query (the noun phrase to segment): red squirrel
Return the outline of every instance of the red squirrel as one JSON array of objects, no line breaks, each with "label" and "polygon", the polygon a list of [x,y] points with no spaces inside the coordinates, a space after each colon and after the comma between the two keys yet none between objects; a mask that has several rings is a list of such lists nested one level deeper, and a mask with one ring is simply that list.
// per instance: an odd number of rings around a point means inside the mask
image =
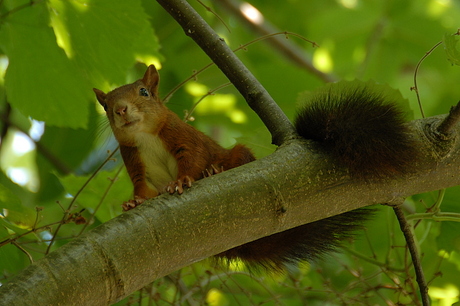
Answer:
[{"label": "red squirrel", "polygon": [[[98,101],[104,108],[116,139],[119,143],[122,157],[134,187],[134,200],[123,203],[123,210],[129,210],[140,204],[146,199],[155,197],[164,192],[180,194],[195,181],[207,176],[236,167],[255,160],[253,153],[246,146],[239,144],[230,149],[224,149],[212,139],[183,121],[165,106],[158,95],[159,75],[155,67],[150,65],[142,78],[133,83],[119,87],[108,93],[94,89]],[[295,120],[295,127],[300,137],[313,140],[319,149],[330,155],[340,166],[348,168],[351,176],[360,179],[403,174],[409,172],[417,153],[405,127],[403,113],[392,103],[362,87],[336,92],[332,90],[314,96],[310,102],[299,111]],[[264,268],[277,271],[282,270],[289,264],[304,260],[319,259],[324,253],[334,250],[372,215],[372,209],[359,209],[304,225],[239,246],[216,255],[217,260],[226,261],[240,259],[250,268]]]},{"label": "red squirrel", "polygon": [[154,65],[150,65],[143,78],[131,84],[122,86],[106,94],[100,90],[94,89],[98,100],[105,110],[115,137],[119,143],[122,157],[134,187],[134,200],[124,203],[123,210],[128,210],[140,204],[146,199],[153,198],[165,191],[172,193],[177,191],[180,195],[186,187],[191,187],[193,182],[202,178],[208,174],[216,173],[223,169],[227,170],[255,160],[251,151],[245,146],[238,144],[230,150],[226,150],[209,137],[183,121],[163,104],[158,95],[159,75]]}]

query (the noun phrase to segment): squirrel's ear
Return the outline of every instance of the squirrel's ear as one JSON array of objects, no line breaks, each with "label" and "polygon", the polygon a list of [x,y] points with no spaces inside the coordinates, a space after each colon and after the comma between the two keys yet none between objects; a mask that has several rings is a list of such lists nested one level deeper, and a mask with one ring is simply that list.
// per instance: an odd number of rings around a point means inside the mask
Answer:
[{"label": "squirrel's ear", "polygon": [[142,80],[145,85],[147,86],[151,93],[158,94],[159,74],[154,65],[150,65],[144,75]]},{"label": "squirrel's ear", "polygon": [[100,104],[105,104],[105,102],[106,94],[102,91],[98,89],[94,88],[93,89],[94,93],[95,92],[97,99],[98,100]]}]

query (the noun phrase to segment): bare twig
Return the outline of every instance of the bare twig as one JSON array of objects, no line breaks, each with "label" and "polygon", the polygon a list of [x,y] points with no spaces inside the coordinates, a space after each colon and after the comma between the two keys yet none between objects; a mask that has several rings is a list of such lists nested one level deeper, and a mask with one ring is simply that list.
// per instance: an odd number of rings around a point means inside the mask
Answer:
[{"label": "bare twig", "polygon": [[[115,182],[124,168],[124,164],[120,166],[114,177],[110,179],[109,178],[110,182],[106,189],[101,197],[100,196],[99,202],[92,212],[88,220],[84,225],[77,236],[80,236],[86,230],[87,226],[93,222],[94,216],[95,216],[106,197],[107,197],[108,193],[113,186]],[[104,162],[97,170],[98,171],[102,168],[103,164],[104,166],[109,159],[108,157]],[[116,150],[110,155],[111,158],[116,151]]]},{"label": "bare twig", "polygon": [[56,229],[50,242],[45,253],[46,254],[48,254],[51,248],[62,225],[65,224],[65,220],[67,220],[69,213],[70,212],[73,205],[80,194],[86,187],[89,183],[103,167],[113,156],[117,151],[119,147],[115,148],[111,153],[101,165],[97,168],[83,185],[77,192],[74,196],[68,207],[65,211],[61,221]]},{"label": "bare twig", "polygon": [[393,209],[400,225],[401,230],[403,233],[408,247],[411,255],[413,265],[415,270],[416,278],[421,296],[423,306],[430,306],[430,300],[428,294],[428,287],[425,279],[423,270],[421,262],[411,228],[411,227],[407,221],[403,211],[399,205],[393,205]]},{"label": "bare twig", "polygon": [[192,75],[183,81],[178,84],[162,99],[163,103],[167,103],[175,92],[185,84],[189,81],[192,80],[196,79],[197,75],[199,74],[213,65],[214,65],[214,63],[210,63],[200,69],[199,70],[193,71]]},{"label": "bare twig", "polygon": [[223,88],[231,85],[231,83],[224,83],[226,84],[221,84],[221,85],[211,90],[210,90],[204,95],[196,102],[195,102],[190,110],[190,111],[187,112],[184,118],[184,122],[193,121],[191,120],[192,116],[192,115],[198,105],[207,97],[214,94],[217,91]]},{"label": "bare twig", "polygon": [[[285,35],[286,39],[290,36],[294,36],[312,44],[313,47],[319,47],[315,42],[311,41],[300,35],[292,32],[288,32],[280,32],[268,34],[257,38],[245,44],[244,44],[233,50],[234,53],[240,50],[246,50],[246,47],[260,41],[267,39],[272,38],[279,35]],[[194,71],[192,75],[183,81],[176,85],[173,89],[168,92],[163,99],[163,103],[167,103],[175,92],[184,85],[184,84],[193,79],[196,79],[197,75],[198,75],[215,64],[212,62],[198,70]]]},{"label": "bare twig", "polygon": [[13,244],[15,246],[24,253],[25,253],[29,260],[32,265],[34,263],[34,261],[30,253],[22,247],[15,241],[12,241],[11,244]]},{"label": "bare twig", "polygon": [[414,86],[410,89],[415,91],[417,98],[417,99],[421,113],[422,118],[425,118],[425,115],[423,110],[423,106],[422,106],[417,83],[417,78],[418,72],[422,63],[438,46],[442,44],[442,41],[441,41],[436,44],[427,52],[425,54],[419,61],[416,66],[414,73]]},{"label": "bare twig", "polygon": [[23,237],[32,233],[38,232],[45,229],[49,229],[52,226],[61,223],[61,221],[59,221],[57,222],[51,223],[46,225],[35,228],[32,228],[32,229],[28,231],[18,235],[12,238],[8,238],[4,240],[0,241],[0,247],[2,247],[8,244],[13,243],[19,239]]},{"label": "bare twig", "polygon": [[296,137],[296,133],[292,124],[273,99],[249,70],[242,63],[228,46],[189,4],[183,0],[156,0],[182,27],[186,35],[190,36],[215,63],[235,86],[245,99],[249,105],[260,117],[272,135],[272,143],[276,145],[280,145],[286,141]]},{"label": "bare twig", "polygon": [[199,3],[209,12],[213,14],[225,27],[230,34],[231,32],[231,31],[229,27],[220,16],[209,7],[205,5],[202,1],[199,0],[195,0]]},{"label": "bare twig", "polygon": [[34,1],[32,0],[27,3],[25,3],[14,8],[9,11],[5,12],[4,14],[0,15],[0,23],[5,20],[6,17],[10,15],[28,7],[30,7],[40,3],[44,2],[44,0],[40,0]]}]

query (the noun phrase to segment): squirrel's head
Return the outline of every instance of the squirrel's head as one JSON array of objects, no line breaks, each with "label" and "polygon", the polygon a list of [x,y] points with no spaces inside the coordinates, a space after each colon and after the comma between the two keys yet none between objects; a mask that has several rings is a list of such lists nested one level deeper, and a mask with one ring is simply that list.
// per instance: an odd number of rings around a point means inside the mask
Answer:
[{"label": "squirrel's head", "polygon": [[118,142],[123,145],[131,145],[138,134],[143,132],[153,134],[157,134],[165,118],[165,107],[158,95],[159,75],[154,65],[150,65],[142,78],[131,84],[124,85],[113,90],[107,94],[100,90],[95,88],[93,89],[96,95],[98,101],[103,107],[109,120],[111,127]]}]

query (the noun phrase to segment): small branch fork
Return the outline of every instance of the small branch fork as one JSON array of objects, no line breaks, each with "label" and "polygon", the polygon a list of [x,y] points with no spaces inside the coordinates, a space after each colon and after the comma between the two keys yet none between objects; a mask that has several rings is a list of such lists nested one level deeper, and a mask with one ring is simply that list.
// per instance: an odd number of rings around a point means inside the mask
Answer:
[{"label": "small branch fork", "polygon": [[443,138],[448,138],[457,123],[459,122],[460,118],[460,100],[455,107],[454,105],[450,110],[449,113],[446,118],[442,121],[440,125],[438,126],[437,131]]}]

